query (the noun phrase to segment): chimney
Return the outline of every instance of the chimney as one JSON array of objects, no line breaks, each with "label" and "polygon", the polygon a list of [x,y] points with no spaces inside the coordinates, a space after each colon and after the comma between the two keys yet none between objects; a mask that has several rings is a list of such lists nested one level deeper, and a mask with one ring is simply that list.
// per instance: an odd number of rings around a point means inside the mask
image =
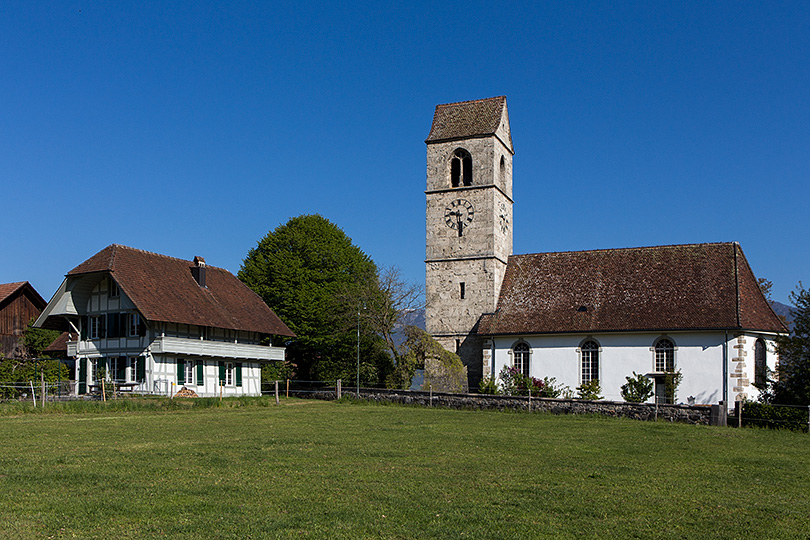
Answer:
[{"label": "chimney", "polygon": [[194,265],[191,269],[192,275],[197,282],[199,286],[205,288],[206,286],[206,267],[204,258],[199,256],[195,256],[193,260]]}]

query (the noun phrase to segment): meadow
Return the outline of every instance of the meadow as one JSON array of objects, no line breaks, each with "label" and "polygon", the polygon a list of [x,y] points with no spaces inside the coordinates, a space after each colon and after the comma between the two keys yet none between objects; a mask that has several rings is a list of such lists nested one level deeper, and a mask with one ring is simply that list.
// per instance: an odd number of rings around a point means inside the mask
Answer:
[{"label": "meadow", "polygon": [[347,538],[690,538],[810,538],[810,435],[803,433],[671,424],[596,417],[440,409],[287,399],[279,404],[264,398],[250,400],[151,402],[76,403],[50,406],[44,414],[20,404],[0,404],[0,538],[165,538]]}]

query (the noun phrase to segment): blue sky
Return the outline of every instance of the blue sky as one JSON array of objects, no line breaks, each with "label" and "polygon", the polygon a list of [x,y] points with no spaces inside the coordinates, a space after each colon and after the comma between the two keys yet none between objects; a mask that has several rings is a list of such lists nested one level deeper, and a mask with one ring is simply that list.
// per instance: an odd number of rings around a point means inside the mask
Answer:
[{"label": "blue sky", "polygon": [[6,2],[0,3],[0,173],[4,187],[1,282],[28,280],[48,300],[67,271],[112,242],[187,259],[200,254],[211,264],[237,272],[248,251],[269,231],[296,215],[319,213],[338,225],[381,266],[398,265],[409,280],[424,282],[425,141],[436,104],[507,95],[514,145],[514,252],[522,253],[738,240],[756,274],[773,281],[773,299],[784,302],[801,279],[810,285],[807,212],[810,195],[810,2],[444,2],[331,4],[267,2]]}]

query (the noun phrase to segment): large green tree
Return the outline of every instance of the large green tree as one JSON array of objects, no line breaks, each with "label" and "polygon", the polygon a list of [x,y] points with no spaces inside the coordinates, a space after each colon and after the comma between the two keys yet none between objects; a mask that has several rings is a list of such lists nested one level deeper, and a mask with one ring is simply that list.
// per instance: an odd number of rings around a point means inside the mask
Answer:
[{"label": "large green tree", "polygon": [[359,315],[363,310],[363,298],[369,294],[368,289],[378,282],[377,266],[341,229],[320,215],[304,215],[293,218],[269,233],[248,253],[238,274],[239,278],[262,298],[298,336],[286,343],[288,361],[294,365],[296,377],[300,379],[330,381],[340,378],[347,382],[356,380],[357,329],[360,325],[361,385],[379,385],[391,370],[392,360],[386,351],[385,343],[368,325],[367,318]]},{"label": "large green tree", "polygon": [[776,339],[779,361],[776,372],[776,380],[772,382],[771,392],[767,396],[771,402],[781,404],[810,405],[810,292],[800,284],[795,292],[791,293],[790,301],[794,306],[793,332],[788,336],[782,336]]}]

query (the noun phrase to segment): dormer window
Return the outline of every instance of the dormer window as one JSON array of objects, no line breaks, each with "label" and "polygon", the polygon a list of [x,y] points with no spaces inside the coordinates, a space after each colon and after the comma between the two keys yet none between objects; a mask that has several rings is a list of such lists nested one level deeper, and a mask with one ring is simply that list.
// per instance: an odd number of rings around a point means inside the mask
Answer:
[{"label": "dormer window", "polygon": [[111,276],[108,280],[108,297],[113,298],[120,297],[120,289],[115,280]]},{"label": "dormer window", "polygon": [[459,148],[453,154],[451,161],[451,187],[472,186],[472,159],[470,153],[463,149]]}]

